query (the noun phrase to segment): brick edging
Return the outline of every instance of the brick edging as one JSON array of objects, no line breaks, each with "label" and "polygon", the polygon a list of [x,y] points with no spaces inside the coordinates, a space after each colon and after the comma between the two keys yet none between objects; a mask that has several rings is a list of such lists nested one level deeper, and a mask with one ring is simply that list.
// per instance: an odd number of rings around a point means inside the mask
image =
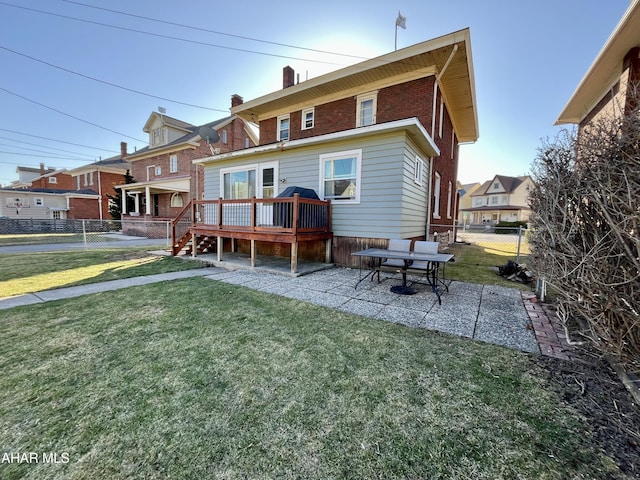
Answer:
[{"label": "brick edging", "polygon": [[526,309],[542,355],[548,356],[565,360],[571,360],[574,349],[568,344],[564,330],[558,321],[553,322],[550,316],[554,316],[554,314],[545,310],[533,292],[522,292],[522,297],[525,308]]}]

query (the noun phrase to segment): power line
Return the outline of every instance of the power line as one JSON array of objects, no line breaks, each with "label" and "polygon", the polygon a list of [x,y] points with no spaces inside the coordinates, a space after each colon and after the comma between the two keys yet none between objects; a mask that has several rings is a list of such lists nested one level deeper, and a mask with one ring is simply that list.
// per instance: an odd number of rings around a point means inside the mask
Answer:
[{"label": "power line", "polygon": [[325,54],[345,57],[362,60],[368,58],[365,57],[347,54],[316,49],[294,45],[254,38],[240,35],[221,32],[191,25],[183,24],[130,13],[82,3],[70,0],[59,0],[64,2],[77,5],[131,17],[183,28],[235,38],[290,48]]},{"label": "power line", "polygon": [[[26,150],[41,153],[50,154],[52,159],[62,158],[67,159],[71,159],[71,157],[61,157],[61,154],[55,153],[51,153],[46,151],[25,147],[18,147],[14,145],[4,143],[0,143],[0,146],[3,146],[13,148],[21,148],[22,150]],[[91,160],[84,159],[77,157],[73,158],[76,159],[80,161],[84,161],[86,162]]]},{"label": "power line", "polygon": [[[0,154],[5,154],[19,156],[23,156],[39,158],[46,158],[52,160],[66,160],[81,161],[85,163],[93,163],[83,159],[79,159],[74,157],[56,157],[54,158],[49,155],[37,155],[25,153],[17,153],[4,151],[0,151]],[[6,163],[7,164],[16,164],[11,162],[0,161],[0,164]],[[15,165],[21,165],[20,163]]]},{"label": "power line", "polygon": [[228,110],[223,110],[187,103],[150,94],[112,83],[84,74],[65,68],[31,56],[0,45],[0,49],[7,51],[12,53],[60,70],[97,82],[113,87],[141,95],[186,106],[213,111],[228,113]]},{"label": "power line", "polygon": [[119,151],[107,149],[91,146],[69,142],[42,136],[34,135],[34,134],[17,131],[3,128],[0,128],[0,131],[4,131],[16,134],[47,140],[65,144],[77,146],[87,148],[104,151],[112,153],[119,153]]},{"label": "power line", "polygon": [[29,102],[63,115],[93,126],[110,132],[128,138],[144,143],[144,141],[127,135],[108,128],[94,123],[80,118],[62,111],[56,109],[21,95],[8,90],[0,86],[0,90]]},{"label": "power line", "polygon": [[[0,139],[8,140],[14,142],[22,144],[40,147],[44,148],[48,148],[52,150],[57,150],[66,153],[78,155],[85,155],[86,157],[86,154],[81,153],[57,148],[33,143],[21,141],[8,137],[0,136]],[[14,144],[9,146],[14,146],[15,148]],[[19,147],[22,148],[24,147]]]},{"label": "power line", "polygon": [[289,56],[239,48],[220,45],[177,37],[150,32],[89,20],[79,18],[66,15],[58,14],[41,10],[12,4],[0,1],[0,5],[16,8],[48,15],[82,22],[120,30],[133,32],[161,38],[180,41],[194,44],[248,53],[307,62],[331,65],[342,65],[337,63]]}]

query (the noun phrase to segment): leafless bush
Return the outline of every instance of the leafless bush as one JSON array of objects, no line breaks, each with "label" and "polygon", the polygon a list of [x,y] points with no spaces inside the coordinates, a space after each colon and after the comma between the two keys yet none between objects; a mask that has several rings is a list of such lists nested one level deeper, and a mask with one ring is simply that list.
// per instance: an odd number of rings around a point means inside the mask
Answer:
[{"label": "leafless bush", "polygon": [[563,310],[586,320],[590,328],[584,333],[602,352],[615,355],[635,371],[640,370],[640,112],[637,107],[621,120],[602,122],[581,133],[563,131],[554,142],[544,141],[532,166],[535,186],[530,196],[534,229],[530,237],[533,261],[537,271],[558,291]]}]

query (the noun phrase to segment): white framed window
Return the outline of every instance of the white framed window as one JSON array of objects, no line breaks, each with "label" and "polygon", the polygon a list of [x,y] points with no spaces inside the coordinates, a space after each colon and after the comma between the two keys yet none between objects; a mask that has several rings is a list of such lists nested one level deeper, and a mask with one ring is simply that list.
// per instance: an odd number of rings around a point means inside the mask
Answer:
[{"label": "white framed window", "polygon": [[40,207],[44,206],[44,199],[41,197],[36,197],[34,200],[34,206],[38,206]]},{"label": "white framed window", "polygon": [[160,176],[162,174],[162,170],[161,166],[155,166],[155,174],[156,176]]},{"label": "white framed window", "polygon": [[93,185],[94,183],[94,172],[89,172],[89,185]]},{"label": "white framed window", "polygon": [[482,206],[483,204],[483,198],[481,197],[477,197],[473,198],[473,206],[475,207]]},{"label": "white framed window", "polygon": [[451,181],[449,181],[448,183],[448,187],[447,208],[447,218],[452,218],[452,214],[451,216],[452,210],[453,190]]},{"label": "white framed window", "polygon": [[52,184],[57,184],[57,178],[55,177],[49,177],[48,180],[49,183]]},{"label": "white framed window", "polygon": [[423,185],[424,171],[424,166],[425,166],[424,162],[420,157],[416,156],[415,160],[414,169],[414,182],[419,185]]},{"label": "white framed window", "polygon": [[160,127],[151,131],[150,136],[150,143],[152,147],[156,146],[163,145],[167,142],[167,131],[165,127]]},{"label": "white framed window", "polygon": [[225,130],[222,131],[221,139],[223,144],[227,144],[228,140],[227,131]]},{"label": "white framed window", "polygon": [[362,127],[372,125],[376,123],[377,97],[377,91],[372,93],[364,94],[357,97],[356,127]]},{"label": "white framed window", "polygon": [[362,152],[361,148],[356,150],[346,151],[320,155],[320,196],[324,199],[330,199],[337,202],[344,203],[360,203],[361,172]]},{"label": "white framed window", "polygon": [[177,173],[178,171],[178,159],[176,154],[172,154],[169,158],[170,168],[170,173]]},{"label": "white framed window", "polygon": [[435,174],[434,191],[434,201],[433,218],[440,218],[440,213],[439,208],[440,204],[441,184],[441,178],[440,174],[436,172]]},{"label": "white framed window", "polygon": [[171,196],[170,205],[172,207],[184,207],[184,201],[182,193],[178,192],[176,192]]},{"label": "white framed window", "polygon": [[303,130],[310,129],[314,127],[314,108],[310,108],[302,110],[302,122],[301,129]]},{"label": "white framed window", "polygon": [[257,166],[247,166],[230,169],[221,170],[221,191],[223,199],[247,199],[256,196],[256,178]]},{"label": "white framed window", "polygon": [[250,142],[249,138],[245,138],[244,141],[244,147],[245,149],[250,147]]},{"label": "white framed window", "polygon": [[288,141],[290,137],[290,115],[285,115],[277,117],[277,141]]}]

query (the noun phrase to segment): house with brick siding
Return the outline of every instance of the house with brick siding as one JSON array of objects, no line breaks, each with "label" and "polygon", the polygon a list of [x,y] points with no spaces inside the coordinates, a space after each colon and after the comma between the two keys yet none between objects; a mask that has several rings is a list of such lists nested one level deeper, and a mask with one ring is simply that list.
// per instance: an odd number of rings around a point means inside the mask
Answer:
[{"label": "house with brick siding", "polygon": [[556,121],[556,125],[569,124],[578,124],[579,133],[601,119],[620,118],[633,107],[637,97],[640,78],[640,1],[632,0],[630,5],[579,84]]},{"label": "house with brick siding", "polygon": [[[223,118],[198,126],[171,117],[161,112],[152,112],[142,130],[149,135],[149,145],[127,155],[126,159],[131,166],[131,174],[136,182],[116,187],[123,191],[122,217],[125,234],[129,225],[134,225],[131,231],[136,231],[136,222],[140,220],[167,220],[175,218],[191,200],[203,199],[204,168],[193,160],[210,156],[214,153],[224,154],[233,150],[246,149],[257,145],[258,139],[255,127],[251,126],[248,121],[233,114]],[[212,142],[202,138],[199,133],[201,127],[207,127],[216,131],[219,137],[218,141]],[[233,94],[231,103],[233,107],[242,103],[242,97]],[[127,208],[126,197],[133,198],[132,208]]]},{"label": "house with brick siding", "polygon": [[[109,212],[110,200],[109,196],[116,196],[116,187],[125,184],[126,174],[131,169],[131,165],[126,161],[127,153],[127,142],[120,142],[121,151],[119,155],[104,159],[72,169],[68,172],[72,178],[72,185],[78,191],[90,189],[96,192],[99,196],[97,212],[93,216],[81,217],[76,218],[111,220],[111,216]],[[91,212],[95,208],[91,206]]]},{"label": "house with brick siding", "polygon": [[32,219],[37,220],[52,219],[56,220],[79,219],[97,219],[99,214],[99,195],[92,189],[74,190],[32,187],[28,188],[0,188],[0,217],[7,217],[11,219],[26,220]]},{"label": "house with brick siding", "polygon": [[9,188],[19,188],[26,189],[30,188],[51,189],[64,189],[68,190],[73,188],[72,178],[66,169],[58,169],[50,167],[45,168],[44,163],[41,163],[39,168],[26,167],[20,166],[16,168],[16,172],[20,177],[6,186]]},{"label": "house with brick siding", "polygon": [[[456,185],[459,143],[475,142],[478,137],[474,74],[469,29],[464,29],[299,83],[295,83],[295,73],[289,66],[283,69],[283,89],[235,106],[230,111],[246,121],[259,124],[260,135],[258,145],[248,149],[210,155],[194,162],[204,167],[204,198],[208,200],[255,197],[262,198],[274,197],[287,187],[296,186],[313,189],[322,200],[331,200],[332,254],[334,263],[352,264],[351,252],[367,247],[387,246],[389,239],[425,239],[436,231],[451,229],[456,215]],[[306,252],[298,252],[299,258],[305,258]]]}]

